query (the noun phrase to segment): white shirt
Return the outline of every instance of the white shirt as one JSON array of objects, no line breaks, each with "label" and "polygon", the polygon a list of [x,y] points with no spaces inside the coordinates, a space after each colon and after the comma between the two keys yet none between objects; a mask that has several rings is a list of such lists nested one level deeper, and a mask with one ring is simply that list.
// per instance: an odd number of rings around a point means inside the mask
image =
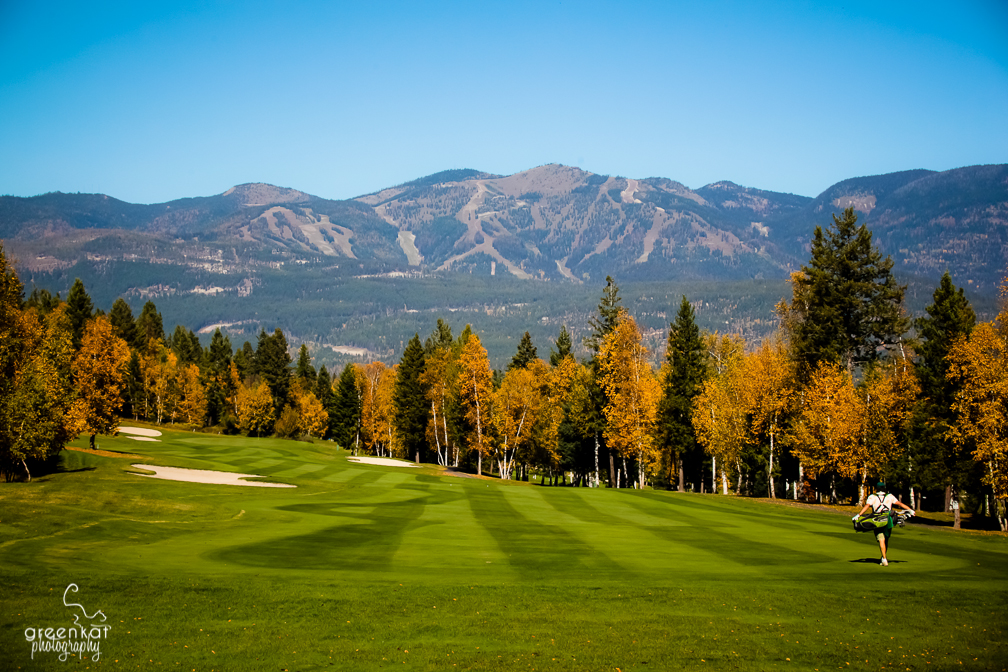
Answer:
[{"label": "white shirt", "polygon": [[898,499],[892,494],[888,493],[881,497],[877,493],[869,496],[867,499],[866,503],[872,507],[873,513],[879,513],[884,511],[888,511],[892,509],[892,505],[898,503]]}]

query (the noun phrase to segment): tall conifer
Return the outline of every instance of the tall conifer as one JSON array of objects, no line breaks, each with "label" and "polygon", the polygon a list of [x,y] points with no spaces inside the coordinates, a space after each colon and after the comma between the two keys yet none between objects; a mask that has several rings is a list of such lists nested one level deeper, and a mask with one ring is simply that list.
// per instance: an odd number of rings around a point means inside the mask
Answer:
[{"label": "tall conifer", "polygon": [[421,381],[425,360],[423,347],[420,342],[419,335],[415,334],[406,347],[398,368],[394,391],[393,402],[395,409],[394,425],[400,439],[408,455],[413,455],[416,462],[420,462],[420,452],[425,442],[425,434],[430,413],[425,388]]},{"label": "tall conifer", "polygon": [[669,460],[669,466],[674,465],[678,475],[678,491],[684,490],[684,456],[688,467],[695,470],[697,458],[702,459],[702,452],[699,448],[692,420],[692,411],[695,398],[701,393],[706,372],[706,355],[700,333],[695,321],[695,312],[684,294],[675,320],[670,325],[667,343],[665,374],[663,381],[663,394],[659,409],[659,432],[663,453],[663,460]]}]

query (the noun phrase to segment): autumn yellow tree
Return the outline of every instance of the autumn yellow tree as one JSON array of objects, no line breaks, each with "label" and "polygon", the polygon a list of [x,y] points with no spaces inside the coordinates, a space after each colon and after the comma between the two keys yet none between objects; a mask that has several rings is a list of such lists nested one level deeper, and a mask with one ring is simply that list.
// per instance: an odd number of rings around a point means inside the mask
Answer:
[{"label": "autumn yellow tree", "polygon": [[395,379],[395,368],[387,366],[381,362],[372,362],[364,367],[360,381],[362,387],[361,422],[362,438],[366,447],[379,456],[392,456],[397,447],[395,432],[392,421],[394,412],[393,398]]},{"label": "autumn yellow tree", "polygon": [[265,381],[261,381],[253,387],[244,384],[240,385],[236,397],[236,411],[240,428],[250,435],[261,436],[269,432],[274,420],[273,399],[269,386]]},{"label": "autumn yellow tree", "polygon": [[90,435],[90,444],[93,449],[96,434],[112,435],[118,431],[118,411],[122,408],[126,369],[130,357],[129,348],[125,341],[116,335],[115,329],[105,315],[89,320],[85,326],[80,348],[73,360],[72,371],[77,394],[71,411],[79,427]]},{"label": "autumn yellow tree", "polygon": [[862,506],[867,496],[866,486],[882,475],[882,470],[905,453],[907,425],[920,392],[920,387],[909,353],[904,351],[899,355],[888,358],[869,368],[859,390],[864,403],[864,410],[862,436],[864,461],[859,470],[859,502]]},{"label": "autumn yellow tree", "polygon": [[309,392],[299,396],[297,400],[301,433],[310,437],[321,437],[328,425],[328,413],[313,392]]},{"label": "autumn yellow tree", "polygon": [[579,370],[579,366],[571,355],[559,360],[553,368],[547,368],[545,361],[539,360],[533,362],[533,372],[540,385],[540,394],[544,402],[540,415],[538,439],[545,457],[548,461],[550,468],[556,468],[560,461],[559,434],[561,425],[572,405],[573,396]]},{"label": "autumn yellow tree", "polygon": [[[854,385],[849,373],[839,365],[823,362],[814,371],[805,392],[793,431],[792,450],[814,477],[831,474],[853,479],[869,459],[868,451],[863,434],[865,423],[865,404]],[[836,502],[835,479],[831,479],[830,502]]]},{"label": "autumn yellow tree", "polygon": [[751,420],[752,431],[757,437],[765,435],[769,438],[769,459],[768,464],[769,498],[776,498],[773,475],[776,441],[783,431],[796,391],[792,363],[782,341],[778,337],[763,340],[760,348],[745,358],[743,389],[745,398],[745,405]]},{"label": "autumn yellow tree", "polygon": [[648,351],[643,344],[641,333],[634,319],[624,311],[620,314],[615,328],[605,336],[599,353],[601,377],[599,382],[608,399],[603,411],[606,421],[605,437],[609,446],[625,458],[630,457],[638,462],[638,485],[643,488],[647,471],[659,457],[654,440],[655,423],[661,388],[647,360]]},{"label": "autumn yellow tree", "polygon": [[31,478],[28,460],[45,458],[57,452],[79,431],[70,412],[73,396],[70,374],[73,349],[71,324],[63,305],[43,318],[32,309],[21,311],[22,287],[13,269],[8,266],[0,244],[0,471],[8,482],[15,477],[15,470],[23,471],[30,482]]},{"label": "autumn yellow tree", "polygon": [[426,432],[427,439],[430,446],[435,448],[438,463],[443,466],[448,466],[451,449],[448,425],[448,408],[456,392],[455,385],[457,378],[457,362],[452,349],[448,347],[439,347],[425,359],[424,370],[419,379],[426,390],[427,399],[431,406],[431,414]]},{"label": "autumn yellow tree", "polygon": [[149,342],[148,352],[141,362],[147,388],[146,393],[150,397],[157,424],[161,424],[165,417],[174,412],[177,393],[176,379],[177,371],[177,356],[159,340],[153,340]]},{"label": "autumn yellow tree", "polygon": [[492,376],[486,352],[477,335],[473,332],[463,345],[460,357],[457,384],[459,392],[459,400],[471,430],[467,438],[468,449],[477,451],[477,473],[482,475],[482,458],[491,454],[493,444],[490,430],[492,383]]},{"label": "autumn yellow tree", "polygon": [[727,494],[727,472],[734,468],[741,481],[740,461],[743,449],[751,439],[747,414],[748,407],[744,350],[744,343],[740,337],[715,333],[704,336],[705,346],[709,354],[708,363],[710,370],[701,393],[695,398],[692,422],[699,442],[712,457],[712,472],[717,473],[717,464],[721,465],[722,494]]},{"label": "autumn yellow tree", "polygon": [[195,426],[202,426],[207,412],[207,402],[206,391],[201,381],[199,367],[195,364],[191,363],[185,366],[180,367],[176,374],[177,404],[178,412],[187,424]]},{"label": "autumn yellow tree", "polygon": [[497,453],[498,469],[502,480],[509,480],[513,466],[514,458],[519,449],[529,444],[534,426],[538,422],[543,403],[534,369],[539,369],[540,374],[548,370],[544,362],[538,368],[534,363],[525,367],[508,369],[499,388],[492,393],[491,418],[499,438]]},{"label": "autumn yellow tree", "polygon": [[997,324],[983,323],[976,326],[970,335],[956,340],[948,356],[950,364],[947,377],[961,386],[952,405],[957,418],[948,433],[959,450],[970,450],[976,460],[982,462],[985,468],[984,482],[992,488],[996,504],[996,513],[1002,531],[1008,531],[1008,516],[1005,511],[1008,500],[1008,314],[1002,312]]}]

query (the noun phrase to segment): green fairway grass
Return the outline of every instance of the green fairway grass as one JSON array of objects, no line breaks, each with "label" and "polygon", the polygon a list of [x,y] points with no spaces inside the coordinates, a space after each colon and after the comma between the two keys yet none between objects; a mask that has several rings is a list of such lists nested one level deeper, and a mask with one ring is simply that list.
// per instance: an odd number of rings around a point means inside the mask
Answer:
[{"label": "green fairway grass", "polygon": [[[848,514],[716,495],[557,487],[453,476],[435,467],[401,468],[352,463],[334,444],[221,436],[165,429],[160,442],[139,442],[123,436],[100,440],[102,451],[136,454],[138,459],[64,450],[58,471],[26,483],[0,484],[0,669],[286,670],[359,669],[600,670],[724,669],[757,670],[1004,670],[1008,665],[1003,623],[1008,612],[1008,545],[1004,536],[910,526],[893,532],[889,567],[880,567],[874,537],[853,532]],[[80,586],[70,600],[108,617],[100,661],[32,653],[25,628],[68,627],[79,610],[62,605],[68,584]],[[135,463],[248,473],[297,488],[261,488],[165,481],[139,476]]]}]

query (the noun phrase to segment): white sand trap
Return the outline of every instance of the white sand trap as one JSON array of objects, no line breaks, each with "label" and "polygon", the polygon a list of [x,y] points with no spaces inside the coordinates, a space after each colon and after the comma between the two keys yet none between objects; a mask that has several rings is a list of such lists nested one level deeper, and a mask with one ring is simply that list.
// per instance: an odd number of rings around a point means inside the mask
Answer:
[{"label": "white sand trap", "polygon": [[128,438],[139,441],[154,442],[160,442],[160,440],[158,439],[146,436],[128,436]]},{"label": "white sand trap", "polygon": [[419,467],[417,464],[389,458],[373,457],[361,456],[359,457],[348,457],[347,460],[350,461],[363,463],[383,466],[406,467]]},{"label": "white sand trap", "polygon": [[119,433],[149,437],[158,437],[162,435],[162,432],[158,430],[134,427],[124,426],[119,428]]},{"label": "white sand trap", "polygon": [[259,475],[224,472],[208,470],[200,470],[149,465],[145,464],[132,464],[136,468],[155,472],[155,474],[136,474],[142,476],[167,480],[226,485],[232,485],[281,488],[293,488],[298,486],[288,484],[244,481],[239,479],[250,478],[259,478]]}]

